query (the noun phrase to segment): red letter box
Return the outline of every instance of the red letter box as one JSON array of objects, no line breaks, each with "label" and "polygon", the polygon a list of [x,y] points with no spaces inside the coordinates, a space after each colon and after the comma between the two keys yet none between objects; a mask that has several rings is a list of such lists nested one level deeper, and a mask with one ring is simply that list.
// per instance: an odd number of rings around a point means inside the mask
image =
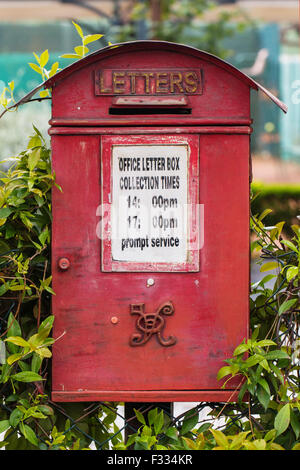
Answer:
[{"label": "red letter box", "polygon": [[[239,342],[248,337],[249,291],[249,247],[250,89],[262,88],[234,67],[207,53],[185,46],[155,41],[141,41],[105,48],[64,69],[45,84],[52,88],[53,100],[51,127],[53,165],[62,193],[55,189],[53,195],[53,303],[56,342],[53,347],[53,401],[220,401],[231,399],[238,381],[231,380],[229,390],[222,390],[216,374]],[[276,103],[282,104],[264,90]]]}]

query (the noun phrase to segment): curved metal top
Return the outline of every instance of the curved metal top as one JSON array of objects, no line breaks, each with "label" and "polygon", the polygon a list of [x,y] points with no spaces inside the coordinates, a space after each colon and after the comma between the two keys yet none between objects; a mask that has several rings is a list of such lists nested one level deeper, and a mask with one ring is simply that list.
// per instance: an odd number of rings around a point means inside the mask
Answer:
[{"label": "curved metal top", "polygon": [[56,83],[78,70],[99,60],[117,54],[134,51],[161,50],[166,50],[191,55],[215,64],[215,65],[224,69],[238,78],[247,84],[253,89],[260,90],[265,94],[282,110],[286,113],[288,108],[285,104],[276,97],[271,92],[234,66],[214,55],[190,46],[165,41],[153,40],[144,40],[140,41],[133,41],[116,44],[105,47],[94,52],[66,67],[44,82],[39,85],[26,95],[13,106],[15,107],[27,102],[42,88],[48,89],[53,87]]}]

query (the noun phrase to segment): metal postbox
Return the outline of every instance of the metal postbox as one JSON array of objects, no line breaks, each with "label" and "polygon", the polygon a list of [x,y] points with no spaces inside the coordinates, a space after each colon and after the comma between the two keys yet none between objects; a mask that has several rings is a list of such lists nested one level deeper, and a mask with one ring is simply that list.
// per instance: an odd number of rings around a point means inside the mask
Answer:
[{"label": "metal postbox", "polygon": [[[234,399],[238,380],[232,380],[224,391],[217,379],[218,370],[240,342],[248,337],[249,291],[249,254],[250,108],[250,90],[262,87],[234,67],[214,56],[190,47],[158,41],[137,41],[99,50],[56,74],[44,86],[52,88],[52,115],[50,132],[52,144],[53,166],[61,191],[53,190],[53,244],[52,251],[55,325],[54,336],[58,339],[53,347],[52,399],[58,401],[219,401]],[[263,89],[266,94],[281,107],[279,100]]]}]

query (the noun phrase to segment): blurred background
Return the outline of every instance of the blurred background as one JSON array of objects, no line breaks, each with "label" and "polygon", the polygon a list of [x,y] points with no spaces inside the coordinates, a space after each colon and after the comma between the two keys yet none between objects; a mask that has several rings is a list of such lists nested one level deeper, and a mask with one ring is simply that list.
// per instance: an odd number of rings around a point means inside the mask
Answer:
[{"label": "blurred background", "polygon": [[[289,109],[286,115],[260,92],[252,91],[252,115],[255,124],[251,142],[253,159],[253,177],[258,186],[271,194],[279,193],[279,205],[284,212],[290,211],[291,221],[300,210],[300,71],[299,0],[98,0],[0,0],[0,92],[11,80],[15,82],[14,98],[19,99],[41,82],[40,76],[28,66],[28,62],[35,62],[33,52],[39,54],[48,48],[50,55],[49,66],[57,60],[61,69],[71,63],[71,59],[59,58],[64,53],[70,52],[81,42],[71,20],[81,25],[84,34],[103,33],[103,38],[91,44],[90,51],[104,47],[109,43],[140,39],[159,39],[188,44],[217,55],[236,66],[266,87],[288,105]],[[32,103],[23,106],[16,112],[7,113],[0,121],[0,159],[10,157],[23,149],[27,138],[32,132],[32,121],[46,136],[50,114],[50,103],[45,101],[38,104]]]}]

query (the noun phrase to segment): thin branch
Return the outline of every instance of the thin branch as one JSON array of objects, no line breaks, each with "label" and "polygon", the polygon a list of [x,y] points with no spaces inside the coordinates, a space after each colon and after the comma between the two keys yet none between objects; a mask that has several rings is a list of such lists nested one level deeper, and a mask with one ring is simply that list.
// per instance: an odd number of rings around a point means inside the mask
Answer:
[{"label": "thin branch", "polygon": [[9,107],[4,109],[4,110],[0,115],[0,119],[2,118],[5,113],[10,111],[11,110],[15,108],[18,108],[20,105],[25,104],[36,101],[50,100],[53,98],[51,97],[40,97],[42,98],[37,98],[31,99],[27,101],[20,101]]}]

